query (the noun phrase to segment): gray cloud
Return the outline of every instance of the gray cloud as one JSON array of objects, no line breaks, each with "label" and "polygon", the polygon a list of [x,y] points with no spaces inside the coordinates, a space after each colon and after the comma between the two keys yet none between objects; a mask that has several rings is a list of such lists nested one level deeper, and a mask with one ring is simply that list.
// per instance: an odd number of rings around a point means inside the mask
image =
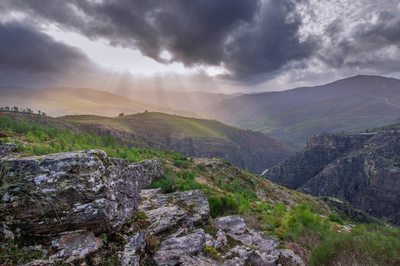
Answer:
[{"label": "gray cloud", "polygon": [[[383,74],[398,70],[400,31],[400,20],[398,14],[397,4],[392,1],[378,3],[374,0],[356,1],[342,0],[318,1],[296,0],[156,0],[74,0],[66,1],[44,0],[5,0],[0,3],[0,15],[6,17],[15,12],[25,15],[21,23],[28,23],[39,30],[50,25],[55,25],[61,29],[76,32],[93,40],[103,40],[114,46],[141,50],[141,53],[161,63],[181,62],[188,67],[200,65],[223,66],[229,73],[219,77],[229,80],[249,84],[255,84],[287,75],[294,80],[303,79],[322,72],[327,73],[334,70],[348,74],[362,70],[375,71]],[[21,70],[36,63],[35,70],[47,67],[53,71],[64,67],[73,68],[73,64],[84,65],[89,63],[82,54],[71,48],[47,45],[47,55],[37,47],[36,59],[25,65],[21,65]],[[3,65],[14,64],[18,69],[17,59],[9,57],[3,59]],[[50,58],[56,58],[55,54],[61,54],[63,67],[51,62]],[[163,51],[169,51],[171,59],[166,59],[161,56]],[[49,37],[37,32],[37,36],[49,41]],[[17,43],[19,37],[8,36]],[[48,49],[55,49],[54,55]]]},{"label": "gray cloud", "polygon": [[56,41],[49,36],[25,25],[24,26],[14,23],[9,23],[5,24],[0,24],[0,78],[2,84],[13,84],[17,83],[24,86],[42,86],[49,85],[59,80],[68,75],[72,75],[76,78],[85,74],[93,73],[97,68],[87,57],[83,52],[78,49]]},{"label": "gray cloud", "polygon": [[[316,37],[300,41],[298,31],[301,24],[301,18],[296,12],[296,2],[302,1],[282,0],[270,0],[262,2],[258,0],[156,0],[151,1],[145,0],[131,1],[127,0],[113,1],[109,0],[99,1],[78,0],[72,1],[32,0],[28,1],[18,0],[8,0],[4,6],[7,10],[15,10],[26,14],[40,25],[55,23],[61,28],[74,31],[93,39],[106,40],[111,45],[138,49],[144,54],[162,63],[181,62],[186,66],[205,65],[223,65],[229,72],[225,77],[235,80],[252,82],[257,79],[264,80],[279,72],[280,68],[290,61],[303,59],[311,55],[316,46]],[[162,58],[161,54],[166,49],[173,57],[169,60]]]}]

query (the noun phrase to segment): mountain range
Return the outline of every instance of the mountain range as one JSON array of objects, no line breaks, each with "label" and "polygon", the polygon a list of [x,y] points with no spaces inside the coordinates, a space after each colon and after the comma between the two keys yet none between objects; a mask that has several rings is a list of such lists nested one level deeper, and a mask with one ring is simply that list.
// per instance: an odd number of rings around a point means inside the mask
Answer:
[{"label": "mountain range", "polygon": [[323,132],[333,133],[342,131],[349,132],[356,132],[393,123],[400,117],[400,80],[376,76],[365,76],[361,75],[340,80],[324,85],[312,87],[305,87],[284,91],[242,95],[217,102],[204,109],[206,113],[215,115],[221,121],[243,128],[258,130],[266,134],[278,137],[302,147],[310,136]]},{"label": "mountain range", "polygon": [[60,116],[68,114],[89,114],[112,117],[120,113],[133,114],[147,110],[190,117],[205,118],[214,118],[227,124],[244,129],[250,129],[285,140],[298,150],[304,147],[307,139],[313,135],[323,132],[331,133],[342,132],[358,132],[398,122],[400,115],[400,80],[376,76],[367,76],[359,75],[319,86],[311,87],[304,87],[283,91],[268,92],[252,94],[230,95],[201,92],[134,91],[122,90],[125,96],[86,88],[49,88],[36,90],[20,91],[0,90],[0,105],[27,107],[34,109],[40,109],[53,116]]}]

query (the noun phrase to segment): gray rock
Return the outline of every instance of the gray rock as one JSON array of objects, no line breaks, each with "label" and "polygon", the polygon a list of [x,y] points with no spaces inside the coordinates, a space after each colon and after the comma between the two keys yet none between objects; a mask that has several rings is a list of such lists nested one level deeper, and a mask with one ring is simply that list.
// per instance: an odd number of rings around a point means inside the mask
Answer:
[{"label": "gray rock", "polygon": [[81,233],[75,233],[64,235],[52,241],[52,248],[57,251],[55,255],[51,256],[51,258],[65,258],[63,257],[74,259],[78,258],[82,258],[86,255],[97,250],[102,247],[103,243],[101,239],[94,236],[93,232],[83,232]]},{"label": "gray rock", "polygon": [[227,230],[226,234],[234,239],[234,240],[239,241],[245,245],[264,251],[271,251],[275,249],[278,245],[278,241],[273,237],[267,234],[261,232],[257,232],[251,229],[248,229],[243,219],[235,215],[219,218],[214,220],[214,224],[216,228],[223,230]]},{"label": "gray rock", "polygon": [[52,261],[36,260],[34,261],[33,261],[23,265],[21,266],[53,266],[55,265]]},{"label": "gray rock", "polygon": [[226,233],[224,231],[220,230],[217,233],[217,239],[214,244],[214,248],[216,249],[220,249],[224,246],[227,245],[227,240]]},{"label": "gray rock", "polygon": [[169,265],[167,266],[177,265],[180,261],[181,257],[188,255],[198,255],[202,251],[205,246],[205,232],[201,229],[197,229],[190,234],[182,237],[170,238],[164,241],[155,255],[154,260],[157,265]]},{"label": "gray rock", "polygon": [[[10,201],[0,207],[0,222],[6,220],[6,215],[14,217],[14,221],[10,228],[20,228],[24,234],[30,234],[55,235],[63,232],[80,230],[92,231],[96,234],[103,232],[111,233],[119,230],[137,209],[141,199],[139,194],[141,189],[153,182],[163,177],[163,172],[160,162],[154,160],[130,165],[127,160],[119,159],[111,160],[102,150],[87,150],[81,151],[4,160],[0,162],[3,167],[8,167],[9,171],[5,173],[5,177],[17,183],[24,184],[8,192]],[[35,205],[34,198],[38,200]]]},{"label": "gray rock", "polygon": [[195,225],[205,224],[208,220],[210,212],[209,207],[208,200],[207,196],[204,191],[200,190],[196,190],[181,192],[176,192],[169,194],[162,194],[162,189],[154,189],[150,190],[142,190],[141,195],[143,200],[141,205],[140,205],[139,209],[146,212],[153,209],[162,207],[166,207],[176,205],[192,220]]},{"label": "gray rock", "polygon": [[206,239],[206,245],[209,246],[214,247],[215,243],[215,241],[213,237],[209,234],[207,234],[205,235]]},{"label": "gray rock", "polygon": [[[301,258],[295,254],[292,250],[276,249],[278,242],[275,238],[262,232],[258,232],[247,228],[243,219],[238,216],[232,215],[215,219],[214,222],[215,227],[221,230],[226,230],[226,235],[241,243],[245,246],[237,246],[229,250],[229,252],[222,258],[224,261],[223,265],[227,266],[248,265],[258,265],[263,266],[276,265],[280,256],[285,258],[293,264],[290,265],[305,265]],[[224,236],[223,231],[218,231],[218,238],[216,242],[223,242]],[[231,258],[234,253],[237,257]]]},{"label": "gray rock", "polygon": [[216,266],[220,265],[218,262],[212,259],[201,255],[195,256],[191,256],[183,255],[185,256],[181,256],[180,261],[179,259],[180,266]]},{"label": "gray rock", "polygon": [[169,229],[183,227],[193,229],[193,222],[185,213],[180,210],[178,206],[172,206],[170,207],[162,207],[152,210],[146,212],[147,217],[151,224],[148,228],[148,230],[156,234],[161,233]]},{"label": "gray rock", "polygon": [[230,215],[232,216],[227,216],[215,219],[214,222],[214,226],[219,229],[223,230],[227,230],[231,232],[240,233],[244,233],[247,229],[244,219],[236,215]]},{"label": "gray rock", "polygon": [[4,158],[8,156],[9,152],[10,152],[17,148],[18,146],[15,144],[9,143],[5,143],[0,145],[0,158]]},{"label": "gray rock", "polygon": [[140,231],[129,237],[127,241],[128,242],[125,246],[123,254],[121,260],[122,266],[139,266],[140,252],[143,251],[146,245],[145,240],[146,235],[147,231]]},{"label": "gray rock", "polygon": [[223,264],[225,266],[243,266],[247,265],[260,266],[275,266],[279,256],[265,252],[261,252],[257,250],[247,247],[237,246],[230,250],[231,253],[235,253],[238,257],[235,257],[231,259],[226,260]]},{"label": "gray rock", "polygon": [[281,256],[287,259],[292,262],[293,265],[300,266],[305,266],[305,264],[301,258],[296,254],[295,254],[293,250],[285,249],[279,249],[272,252],[271,253],[276,255],[277,256]]}]

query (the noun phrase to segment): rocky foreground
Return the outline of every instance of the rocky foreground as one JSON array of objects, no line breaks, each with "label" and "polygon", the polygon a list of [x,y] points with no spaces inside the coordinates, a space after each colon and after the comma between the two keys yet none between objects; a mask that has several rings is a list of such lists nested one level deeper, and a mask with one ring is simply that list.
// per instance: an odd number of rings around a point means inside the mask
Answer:
[{"label": "rocky foreground", "polygon": [[163,170],[160,162],[153,160],[132,164],[123,159],[110,159],[102,150],[88,150],[83,151],[22,158],[6,158],[1,161],[2,181],[1,193],[3,202],[0,206],[0,221],[3,225],[2,231],[4,242],[17,241],[22,248],[21,254],[31,254],[33,258],[42,258],[24,265],[63,265],[64,263],[86,265],[85,261],[89,261],[93,265],[104,265],[106,260],[110,265],[276,265],[280,263],[287,265],[304,265],[301,259],[291,250],[281,249],[279,241],[271,236],[248,228],[243,219],[237,216],[228,216],[212,220],[206,194],[200,190],[163,194],[160,189],[144,190],[153,182],[163,177]]}]

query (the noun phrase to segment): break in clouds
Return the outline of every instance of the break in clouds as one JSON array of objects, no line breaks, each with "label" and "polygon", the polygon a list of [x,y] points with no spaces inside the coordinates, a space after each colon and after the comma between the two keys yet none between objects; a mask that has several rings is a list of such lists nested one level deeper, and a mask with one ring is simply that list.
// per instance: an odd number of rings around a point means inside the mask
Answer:
[{"label": "break in clouds", "polygon": [[[281,77],[289,81],[302,80],[320,75],[347,75],[365,71],[378,74],[387,74],[399,71],[400,49],[400,1],[351,0],[312,1],[302,0],[147,0],[76,0],[66,1],[44,0],[5,0],[0,3],[0,76],[4,85],[20,81],[34,83],[44,79],[55,82],[61,76],[82,80],[90,78],[106,71],[97,66],[79,49],[57,41],[43,32],[48,26],[80,34],[94,41],[101,40],[112,46],[139,50],[144,55],[164,64],[179,62],[189,68],[199,66],[221,66],[227,71],[219,79],[244,85],[253,85]],[[166,51],[171,55],[167,60],[160,55]]]}]

